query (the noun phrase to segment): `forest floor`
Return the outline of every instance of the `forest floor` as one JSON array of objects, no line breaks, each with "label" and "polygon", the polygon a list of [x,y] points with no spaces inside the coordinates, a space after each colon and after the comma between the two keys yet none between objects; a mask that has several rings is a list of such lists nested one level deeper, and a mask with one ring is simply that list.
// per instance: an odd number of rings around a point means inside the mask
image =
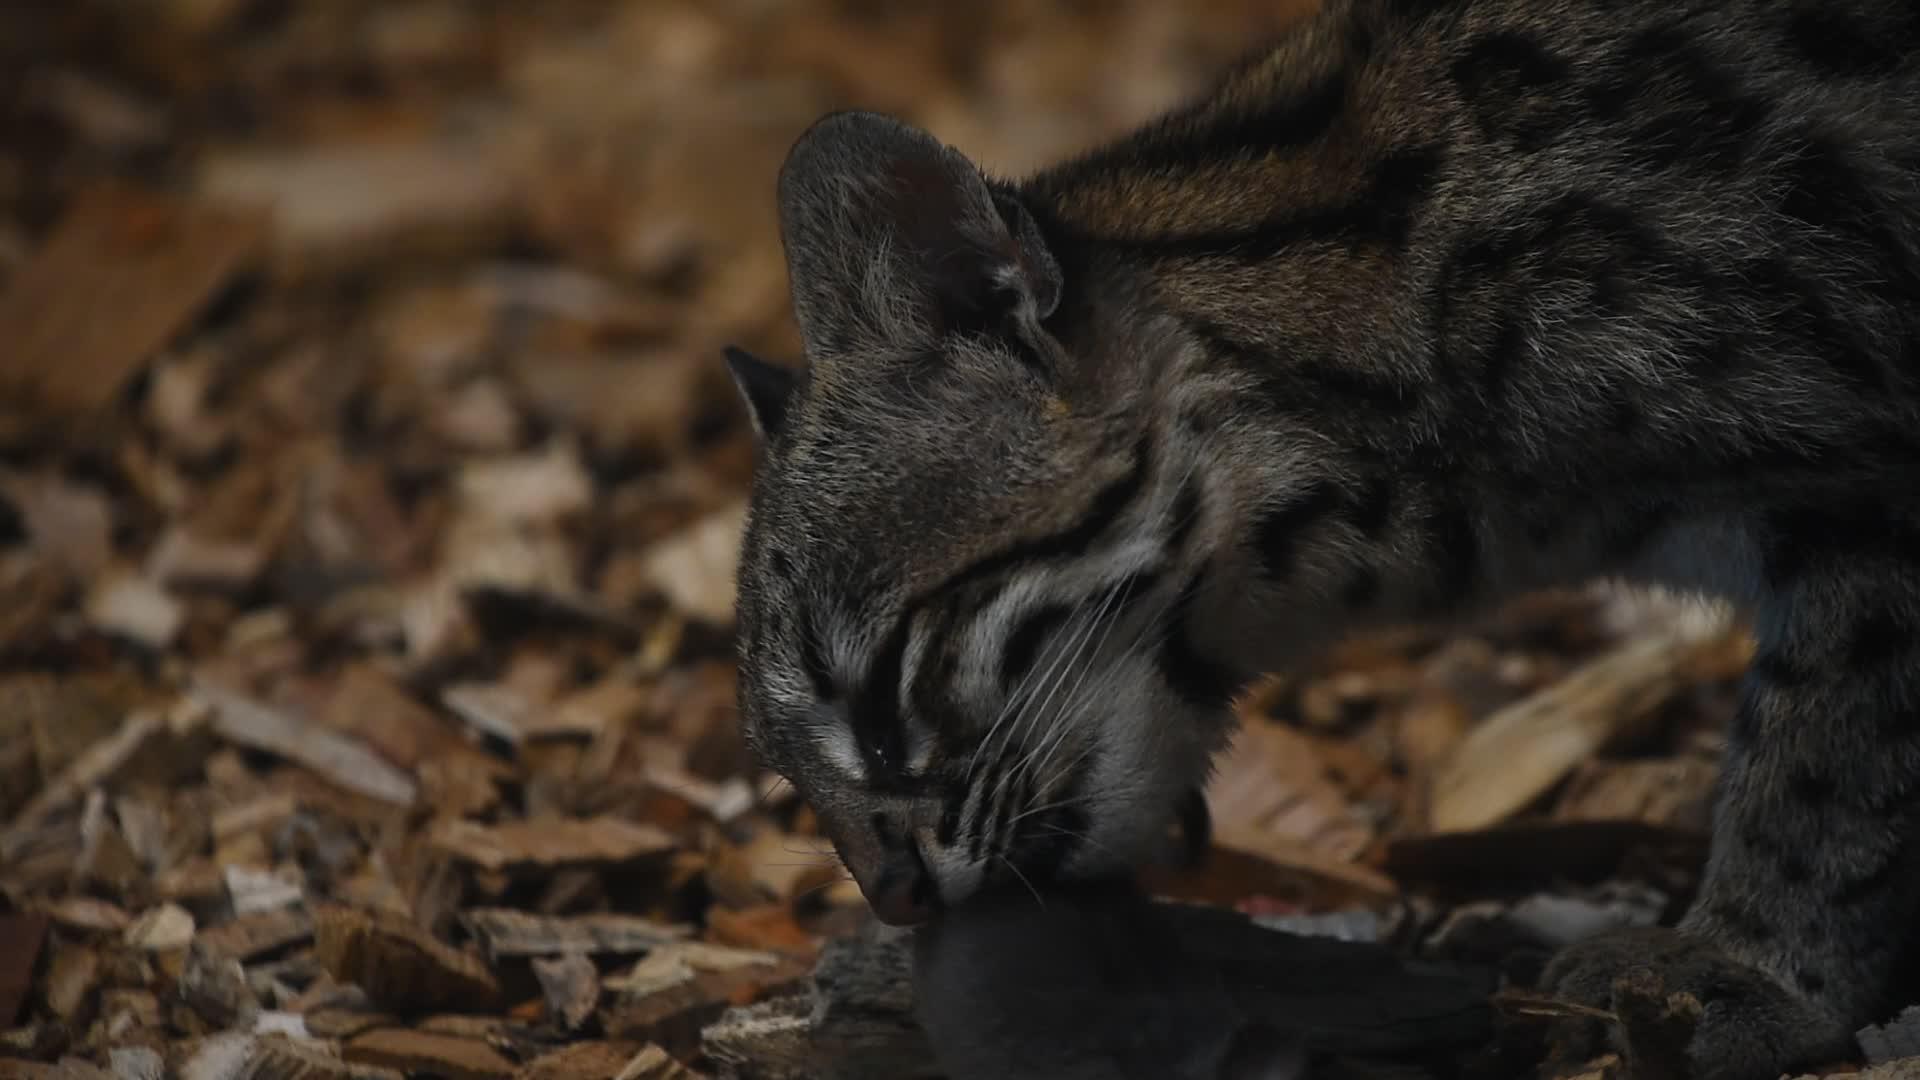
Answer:
[{"label": "forest floor", "polygon": [[[0,1077],[858,1075],[801,1021],[773,1065],[729,1009],[809,995],[822,950],[863,933],[864,908],[789,789],[754,769],[737,732],[730,639],[733,561],[755,446],[719,357],[728,342],[799,363],[773,214],[773,175],[795,135],[827,109],[858,104],[918,121],[1002,173],[1019,173],[1120,131],[1200,88],[1219,66],[1302,9],[1293,2],[719,0],[488,2],[477,0],[143,0],[0,12]],[[1596,590],[1534,598],[1461,628],[1409,630],[1342,644],[1258,690],[1210,795],[1217,841],[1203,866],[1154,881],[1160,894],[1235,909],[1296,930],[1331,927],[1411,956],[1491,963],[1519,979],[1570,926],[1671,919],[1696,881],[1717,751],[1750,644],[1723,612]],[[1415,1059],[1379,1076],[1457,1075],[1457,1059]],[[1507,1002],[1496,1010],[1523,1029],[1546,1005]]]}]

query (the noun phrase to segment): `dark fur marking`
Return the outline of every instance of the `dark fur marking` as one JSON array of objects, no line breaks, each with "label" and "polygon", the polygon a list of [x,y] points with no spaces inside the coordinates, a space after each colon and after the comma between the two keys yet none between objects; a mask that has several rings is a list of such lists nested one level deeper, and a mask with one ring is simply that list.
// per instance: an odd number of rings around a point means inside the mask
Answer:
[{"label": "dark fur marking", "polygon": [[1775,938],[1775,929],[1751,911],[1724,901],[1712,904],[1706,909],[1706,914],[1733,933],[1753,943],[1764,943]]},{"label": "dark fur marking", "polygon": [[1828,523],[1822,516],[1805,510],[1784,510],[1770,516],[1765,527],[1766,538],[1762,558],[1762,572],[1767,581],[1776,587],[1788,584],[1801,576],[1819,548]]},{"label": "dark fur marking", "polygon": [[1804,884],[1812,879],[1812,868],[1803,856],[1787,852],[1779,857],[1779,868],[1782,879],[1791,884]]},{"label": "dark fur marking", "polygon": [[1171,512],[1172,527],[1165,542],[1166,551],[1170,554],[1179,552],[1200,522],[1201,514],[1201,490],[1199,484],[1190,480],[1181,489],[1174,502]]},{"label": "dark fur marking", "polygon": [[882,786],[904,763],[904,737],[899,707],[902,666],[910,625],[910,619],[902,618],[875,658],[868,676],[850,697],[848,704],[849,724],[868,759],[875,786]]},{"label": "dark fur marking", "polygon": [[1866,78],[1886,76],[1896,71],[1907,55],[1902,44],[1845,13],[1832,10],[1828,4],[1798,9],[1785,24],[1785,40],[1788,50],[1811,66],[1819,76],[1835,79]]},{"label": "dark fur marking", "polygon": [[1852,905],[1884,891],[1898,880],[1904,867],[1903,859],[1896,857],[1887,857],[1873,870],[1863,874],[1857,874],[1841,882],[1831,893],[1832,902],[1841,905]]},{"label": "dark fur marking", "polygon": [[923,604],[925,597],[981,579],[1017,565],[1079,556],[1110,528],[1142,491],[1149,469],[1151,456],[1146,442],[1135,447],[1133,462],[1127,473],[1101,490],[1079,521],[1062,532],[1017,544],[1000,552],[986,556],[967,566],[915,602]]},{"label": "dark fur marking", "polygon": [[1814,805],[1824,805],[1832,802],[1838,794],[1839,785],[1832,777],[1815,773],[1808,768],[1798,769],[1788,780],[1788,790],[1797,801]]},{"label": "dark fur marking", "polygon": [[1234,339],[1227,329],[1209,320],[1189,315],[1183,321],[1188,329],[1212,355],[1235,361],[1237,366],[1257,378],[1264,398],[1283,410],[1317,403],[1328,392],[1381,412],[1399,414],[1410,410],[1422,401],[1422,393],[1376,371],[1334,359],[1294,358],[1284,361],[1260,347]]},{"label": "dark fur marking", "polygon": [[1639,32],[1626,43],[1610,73],[1586,91],[1587,103],[1595,114],[1609,121],[1626,120],[1635,124],[1631,137],[1638,145],[1635,156],[1661,169],[1706,167],[1722,174],[1737,167],[1773,112],[1770,102],[1744,94],[1736,79],[1709,55],[1696,38],[1669,24]]},{"label": "dark fur marking", "polygon": [[1818,508],[1792,507],[1777,511],[1765,518],[1765,542],[1762,553],[1762,570],[1770,585],[1787,585],[1805,573],[1818,560],[1841,558],[1857,560],[1890,560],[1907,566],[1920,548],[1920,531],[1892,516],[1886,506],[1866,498],[1848,502],[1836,498]]},{"label": "dark fur marking", "polygon": [[1890,289],[1881,288],[1885,301],[1903,305],[1920,292],[1920,258],[1889,229],[1889,212],[1844,147],[1825,135],[1802,132],[1800,143],[1783,168],[1786,185],[1780,201],[1781,212],[1834,239],[1850,240],[1869,249],[1857,255],[1893,268],[1896,273]]},{"label": "dark fur marking", "polygon": [[1511,142],[1521,150],[1531,152],[1549,144],[1575,119],[1574,103],[1560,93],[1571,72],[1567,60],[1546,50],[1537,40],[1516,32],[1491,32],[1477,37],[1451,66],[1450,75],[1461,90],[1478,125],[1489,138]]},{"label": "dark fur marking", "polygon": [[1527,339],[1516,317],[1510,312],[1497,316],[1497,330],[1493,340],[1480,359],[1480,375],[1483,387],[1489,398],[1497,401],[1505,395],[1513,372],[1519,367],[1527,351]]},{"label": "dark fur marking", "polygon": [[1241,681],[1237,674],[1195,648],[1189,636],[1187,619],[1200,585],[1200,577],[1196,576],[1184,586],[1166,615],[1167,634],[1156,656],[1156,664],[1164,679],[1181,699],[1193,705],[1211,708],[1223,708],[1230,702]]},{"label": "dark fur marking", "polygon": [[1888,372],[1880,365],[1873,348],[1862,342],[1854,325],[1836,315],[1818,284],[1779,258],[1770,258],[1749,266],[1747,279],[1760,298],[1774,329],[1799,341],[1808,353],[1863,390],[1883,394],[1892,391]]},{"label": "dark fur marking", "polygon": [[1359,609],[1371,606],[1378,599],[1382,586],[1378,572],[1370,567],[1362,567],[1354,571],[1342,588],[1340,597],[1349,608]]},{"label": "dark fur marking", "polygon": [[1800,988],[1807,993],[1817,995],[1824,991],[1826,984],[1825,977],[1814,971],[1804,969],[1796,973],[1796,981]]},{"label": "dark fur marking", "polygon": [[1427,546],[1435,573],[1434,586],[1428,605],[1432,610],[1453,610],[1469,594],[1475,582],[1479,564],[1479,542],[1471,514],[1466,501],[1454,500],[1438,508],[1429,526]]},{"label": "dark fur marking", "polygon": [[1000,660],[1000,675],[1003,688],[1011,689],[1029,674],[1047,637],[1073,613],[1074,607],[1064,604],[1049,604],[1036,609],[1025,617],[1005,639]]},{"label": "dark fur marking", "polygon": [[1623,439],[1630,439],[1645,427],[1645,416],[1638,404],[1632,400],[1623,398],[1610,402],[1606,408],[1605,428],[1610,435]]},{"label": "dark fur marking", "polygon": [[1373,475],[1365,481],[1353,502],[1349,518],[1354,527],[1368,540],[1379,540],[1391,521],[1395,495],[1391,473],[1382,471]]},{"label": "dark fur marking", "polygon": [[810,625],[801,635],[801,663],[816,698],[824,702],[835,700],[839,695],[829,664],[822,649],[821,635],[816,627]]},{"label": "dark fur marking", "polygon": [[1916,639],[1914,627],[1888,610],[1883,609],[1869,612],[1857,619],[1847,634],[1844,647],[1846,665],[1854,671],[1877,667],[1910,654],[1914,650]]},{"label": "dark fur marking", "polygon": [[1782,649],[1775,647],[1756,653],[1749,666],[1749,675],[1761,683],[1773,689],[1789,690],[1805,686],[1813,680],[1814,674],[1788,658]]},{"label": "dark fur marking", "polygon": [[1350,83],[1349,73],[1343,68],[1322,76],[1295,97],[1277,105],[1214,117],[1198,137],[1184,137],[1176,142],[1150,142],[1134,149],[1127,157],[1127,164],[1143,169],[1186,168],[1195,160],[1218,161],[1253,160],[1305,146],[1325,136],[1345,110]]},{"label": "dark fur marking", "polygon": [[1265,574],[1275,580],[1282,580],[1292,571],[1302,533],[1343,505],[1344,495],[1342,490],[1330,482],[1318,481],[1287,503],[1264,512],[1254,524],[1253,535],[1257,554]]},{"label": "dark fur marking", "polygon": [[1149,257],[1176,258],[1223,258],[1248,261],[1269,260],[1296,246],[1311,243],[1371,243],[1396,248],[1404,246],[1418,212],[1438,182],[1443,156],[1439,147],[1423,146],[1396,149],[1374,165],[1367,186],[1346,202],[1283,215],[1250,227],[1142,237],[1115,237],[1112,242]]}]

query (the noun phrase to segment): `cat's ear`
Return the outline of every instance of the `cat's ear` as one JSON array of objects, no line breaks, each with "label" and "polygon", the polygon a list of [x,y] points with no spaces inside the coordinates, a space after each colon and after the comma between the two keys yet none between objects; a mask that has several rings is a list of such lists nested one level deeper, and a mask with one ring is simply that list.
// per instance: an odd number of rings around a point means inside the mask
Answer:
[{"label": "cat's ear", "polygon": [[1024,333],[1055,310],[1062,291],[1061,271],[1032,216],[1010,192],[996,190],[973,162],[925,132],[876,113],[842,112],[819,121],[798,140],[783,167],[779,183],[780,215],[796,314],[803,336],[815,356],[830,356],[862,345],[921,346],[953,332]]},{"label": "cat's ear", "polygon": [[741,395],[757,436],[764,442],[784,426],[788,405],[799,378],[794,370],[764,360],[740,348],[729,345],[722,350],[730,373]]}]

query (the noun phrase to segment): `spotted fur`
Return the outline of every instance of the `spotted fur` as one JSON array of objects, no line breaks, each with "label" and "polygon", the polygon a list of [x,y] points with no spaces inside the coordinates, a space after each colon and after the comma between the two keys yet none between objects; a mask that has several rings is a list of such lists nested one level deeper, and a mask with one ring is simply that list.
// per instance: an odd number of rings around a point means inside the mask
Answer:
[{"label": "spotted fur", "polygon": [[[798,142],[779,182],[783,233],[809,368],[794,374],[738,354],[733,367],[766,438],[741,568],[741,697],[751,743],[812,800],[864,889],[923,865],[937,898],[952,903],[996,875],[1090,877],[1143,857],[1206,774],[1245,681],[1356,625],[1459,614],[1527,589],[1612,576],[1711,592],[1752,606],[1761,646],[1731,739],[1706,886],[1677,939],[1782,996],[1767,1008],[1710,1010],[1697,1048],[1711,1076],[1761,1075],[1833,1049],[1883,1006],[1890,970],[1920,907],[1920,243],[1920,10],[1904,0],[1333,0],[1202,98],[1113,144],[1019,181],[991,177],[925,133],[871,113],[828,116]],[[1662,952],[1604,944],[1562,958],[1559,983],[1600,998],[1623,963]]]}]

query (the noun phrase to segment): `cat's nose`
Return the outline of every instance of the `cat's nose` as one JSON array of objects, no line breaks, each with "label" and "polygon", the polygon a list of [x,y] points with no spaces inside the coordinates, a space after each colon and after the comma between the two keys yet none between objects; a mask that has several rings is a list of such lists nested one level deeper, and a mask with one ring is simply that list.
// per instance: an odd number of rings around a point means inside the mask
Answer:
[{"label": "cat's nose", "polygon": [[905,848],[891,856],[867,896],[870,908],[881,921],[896,926],[910,926],[922,924],[931,919],[940,902],[935,880],[928,870],[916,844],[909,843]]}]

